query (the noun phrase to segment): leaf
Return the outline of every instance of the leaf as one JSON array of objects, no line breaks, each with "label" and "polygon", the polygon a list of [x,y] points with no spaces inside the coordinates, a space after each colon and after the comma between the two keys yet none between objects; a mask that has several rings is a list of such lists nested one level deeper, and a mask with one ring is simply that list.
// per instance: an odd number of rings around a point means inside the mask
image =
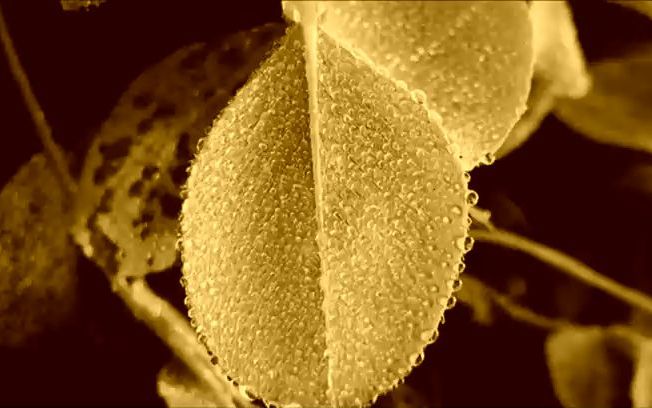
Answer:
[{"label": "leaf", "polygon": [[535,66],[535,75],[551,83],[553,93],[557,96],[576,98],[581,98],[589,91],[591,83],[582,49],[577,37],[577,33],[570,8],[566,1],[532,1],[530,5],[530,15],[533,27],[533,39]]},{"label": "leaf", "polygon": [[[490,156],[500,147],[510,130],[524,111],[532,73],[532,35],[525,2],[489,2],[467,1],[444,2],[432,1],[410,2],[335,2],[318,2],[321,12],[320,27],[340,44],[373,66],[374,70],[401,83],[413,92],[415,97],[441,118],[446,137],[458,150],[466,171],[483,162],[491,162]],[[294,8],[288,5],[285,12],[296,19]]]},{"label": "leaf", "polygon": [[641,342],[638,354],[638,361],[636,365],[634,378],[632,382],[631,397],[633,403],[633,407],[639,407],[643,408],[652,406],[652,339],[647,339]]},{"label": "leaf", "polygon": [[60,5],[64,11],[72,11],[87,10],[94,7],[98,7],[107,1],[105,0],[60,0]]},{"label": "leaf", "polygon": [[564,407],[598,407],[621,406],[624,395],[630,378],[623,371],[622,364],[627,365],[626,369],[630,369],[633,356],[625,356],[622,349],[635,347],[637,338],[628,331],[617,327],[606,329],[598,327],[568,327],[549,336],[546,342],[545,349],[548,365],[556,395]]},{"label": "leaf", "polygon": [[317,138],[310,139],[308,94],[301,31],[293,27],[280,46],[217,119],[192,167],[181,217],[183,270],[190,313],[198,332],[229,375],[268,402],[277,404],[326,405],[363,405],[396,385],[422,358],[423,348],[436,337],[443,310],[455,303],[451,299],[463,253],[471,246],[467,233],[466,180],[437,123],[405,90],[378,74],[323,33],[319,36],[318,82]]},{"label": "leaf", "polygon": [[629,8],[649,17],[652,18],[652,3],[648,0],[608,0],[611,2]]},{"label": "leaf", "polygon": [[159,371],[157,378],[157,389],[159,394],[165,401],[168,407],[212,407],[217,406],[210,390],[205,387],[187,367],[177,360],[174,360],[166,365]]},{"label": "leaf", "polygon": [[593,81],[593,87],[586,97],[577,100],[561,99],[555,108],[555,114],[570,127],[595,142],[649,152],[652,152],[652,82],[649,77],[652,70],[652,47],[646,47],[618,59],[609,59],[591,65],[590,70]]},{"label": "leaf", "polygon": [[21,167],[0,193],[0,334],[0,346],[16,346],[31,339],[44,330],[55,326],[69,316],[75,303],[76,273],[76,255],[74,246],[67,236],[70,214],[65,204],[65,194],[43,154],[37,154]]},{"label": "leaf", "polygon": [[491,297],[484,283],[473,277],[469,276],[465,276],[463,285],[457,294],[458,301],[470,308],[475,322],[486,327],[494,323],[494,315]]},{"label": "leaf", "polygon": [[534,74],[527,104],[527,110],[514,127],[496,154],[498,158],[503,157],[522,145],[538,128],[543,120],[551,111],[557,98],[561,97],[574,98],[580,98],[586,95],[591,85],[591,79],[588,73],[584,56],[579,42],[571,11],[566,1],[532,1],[530,5],[530,18],[533,26],[534,68]]},{"label": "leaf", "polygon": [[81,178],[76,211],[77,215],[73,231],[75,239],[87,256],[94,259],[112,273],[133,276],[139,276],[169,268],[177,258],[176,248],[178,216],[181,205],[180,186],[186,181],[186,170],[195,151],[197,143],[215,116],[268,52],[274,40],[283,32],[279,24],[269,24],[255,29],[234,34],[218,45],[196,44],[181,49],[145,71],[128,88],[96,136],[86,158]]}]

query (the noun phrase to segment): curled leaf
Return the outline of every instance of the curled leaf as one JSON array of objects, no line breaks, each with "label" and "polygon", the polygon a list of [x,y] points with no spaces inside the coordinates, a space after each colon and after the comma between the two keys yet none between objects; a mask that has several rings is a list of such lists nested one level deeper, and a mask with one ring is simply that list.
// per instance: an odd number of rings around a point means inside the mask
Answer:
[{"label": "curled leaf", "polygon": [[68,237],[70,213],[65,203],[65,194],[43,154],[37,154],[21,167],[0,193],[0,345],[15,346],[63,320],[71,312],[75,302],[76,274],[76,254],[74,246]]},{"label": "curled leaf", "polygon": [[369,63],[376,71],[403,84],[413,92],[416,99],[423,103],[436,115],[440,116],[446,137],[457,149],[466,171],[483,162],[491,162],[490,156],[499,148],[510,130],[524,111],[532,73],[532,33],[525,2],[433,1],[368,2],[362,1],[338,2],[320,2],[320,27],[338,43]]},{"label": "curled leaf", "polygon": [[652,72],[652,47],[646,47],[620,58],[601,61],[591,65],[590,70],[593,81],[593,87],[587,95],[580,99],[560,99],[555,108],[555,114],[571,128],[592,140],[601,143],[643,151],[652,153],[652,82],[649,77]]},{"label": "curled leaf", "polygon": [[422,357],[423,348],[436,337],[443,311],[455,303],[451,300],[462,256],[472,243],[467,237],[466,180],[459,162],[450,151],[437,120],[412,99],[408,92],[361,61],[323,32],[318,36],[316,113],[310,119],[303,41],[299,27],[290,30],[279,47],[221,114],[193,164],[182,211],[183,269],[191,315],[199,334],[230,376],[269,402],[284,404],[351,406],[365,404],[397,384]]},{"label": "curled leaf", "polygon": [[217,45],[195,44],[181,49],[144,72],[130,85],[95,138],[84,163],[76,209],[77,216],[73,230],[75,239],[88,257],[93,258],[111,273],[135,276],[166,269],[178,259],[176,250],[178,215],[181,207],[180,186],[186,181],[186,171],[199,139],[204,136],[213,119],[268,52],[274,39],[283,32],[280,24],[269,24],[255,29],[234,34]]}]

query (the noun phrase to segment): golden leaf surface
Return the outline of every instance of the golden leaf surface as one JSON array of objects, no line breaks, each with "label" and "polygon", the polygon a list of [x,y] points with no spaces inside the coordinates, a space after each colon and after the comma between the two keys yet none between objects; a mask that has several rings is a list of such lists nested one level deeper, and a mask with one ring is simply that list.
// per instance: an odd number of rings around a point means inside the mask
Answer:
[{"label": "golden leaf surface", "polygon": [[533,67],[532,31],[525,2],[517,1],[485,2],[479,1],[333,1],[317,3],[320,9],[319,26],[340,44],[362,57],[378,71],[392,79],[403,83],[435,114],[441,116],[442,126],[449,141],[456,149],[466,171],[483,162],[491,162],[490,156],[499,148],[525,109]]},{"label": "golden leaf surface", "polygon": [[229,375],[269,402],[308,405],[364,405],[397,384],[422,357],[423,348],[435,338],[443,310],[452,305],[451,297],[462,256],[471,243],[467,237],[466,179],[459,161],[454,157],[436,119],[395,82],[383,76],[322,33],[318,39],[317,127],[319,133],[310,138],[310,118],[303,41],[299,27],[288,32],[280,46],[220,115],[192,167],[182,212],[183,269],[191,316],[201,337]]}]

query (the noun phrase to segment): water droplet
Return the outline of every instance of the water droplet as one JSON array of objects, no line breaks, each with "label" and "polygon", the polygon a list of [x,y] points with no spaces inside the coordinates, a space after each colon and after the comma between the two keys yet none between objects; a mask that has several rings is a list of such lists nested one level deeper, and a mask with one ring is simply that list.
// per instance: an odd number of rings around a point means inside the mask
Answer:
[{"label": "water droplet", "polygon": [[456,305],[457,301],[456,297],[455,296],[451,296],[448,300],[446,307],[447,311],[448,310],[452,308]]},{"label": "water droplet", "polygon": [[426,103],[427,101],[427,97],[426,93],[422,90],[420,89],[416,89],[411,92],[411,96],[414,102],[415,102],[422,105]]},{"label": "water droplet", "polygon": [[461,215],[462,213],[462,208],[460,206],[456,205],[455,205],[451,208],[451,212],[456,215]]},{"label": "water droplet", "polygon": [[462,261],[457,265],[457,270],[459,275],[460,274],[464,272],[466,266],[464,262]]},{"label": "water droplet", "polygon": [[466,201],[468,205],[475,206],[478,202],[479,198],[478,193],[472,190],[469,190],[466,195]]},{"label": "water droplet", "polygon": [[494,163],[496,159],[495,155],[493,153],[489,152],[482,157],[481,162],[486,165],[490,165]]}]

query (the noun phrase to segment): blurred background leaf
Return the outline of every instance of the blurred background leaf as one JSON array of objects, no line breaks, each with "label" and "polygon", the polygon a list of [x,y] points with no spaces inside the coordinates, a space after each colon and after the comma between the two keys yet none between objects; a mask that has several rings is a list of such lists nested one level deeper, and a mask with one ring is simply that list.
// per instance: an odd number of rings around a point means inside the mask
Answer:
[{"label": "blurred background leaf", "polygon": [[60,0],[60,3],[63,10],[68,11],[73,11],[86,10],[93,7],[97,7],[101,5],[107,0]]},{"label": "blurred background leaf", "polygon": [[534,66],[534,73],[527,103],[527,110],[514,127],[505,141],[496,154],[498,158],[503,157],[523,144],[539,127],[545,116],[552,110],[557,97],[580,98],[588,92],[591,82],[580,43],[579,43],[571,9],[566,1],[530,1],[529,10],[533,28]]},{"label": "blurred background leaf", "polygon": [[593,87],[585,97],[580,99],[563,99],[555,106],[555,114],[569,126],[578,132],[596,142],[645,151],[652,154],[652,79],[652,45],[648,45],[619,58],[612,58],[591,64],[590,69],[593,80]]},{"label": "blurred background leaf", "polygon": [[72,214],[66,203],[66,197],[62,188],[44,155],[38,154],[21,167],[0,193],[0,346],[20,345],[46,329],[55,327],[69,317],[77,303],[76,251],[67,233]]},{"label": "blurred background leaf", "polygon": [[607,329],[599,327],[568,327],[551,334],[546,341],[545,351],[552,380],[556,394],[564,407],[608,407],[629,405],[628,391],[632,377],[635,354],[633,350],[637,345],[638,337],[631,335],[628,331],[617,328]]}]

